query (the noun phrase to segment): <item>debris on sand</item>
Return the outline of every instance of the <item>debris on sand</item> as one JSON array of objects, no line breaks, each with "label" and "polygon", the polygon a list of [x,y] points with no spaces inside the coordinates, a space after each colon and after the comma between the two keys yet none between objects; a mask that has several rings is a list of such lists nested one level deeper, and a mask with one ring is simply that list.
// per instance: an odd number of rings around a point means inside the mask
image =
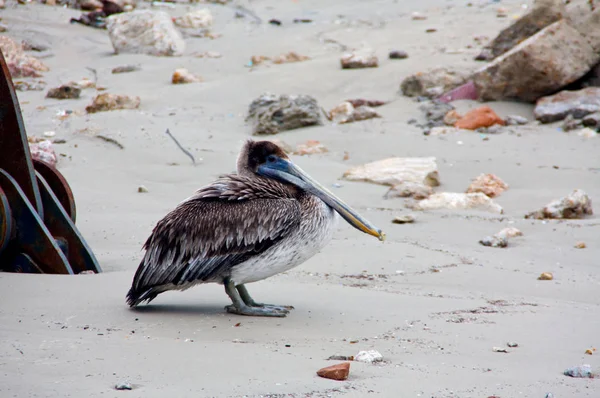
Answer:
[{"label": "debris on sand", "polygon": [[348,378],[350,367],[350,362],[345,362],[338,364],[334,365],[323,368],[317,371],[317,375],[324,378],[341,381],[345,380]]},{"label": "debris on sand", "polygon": [[172,76],[172,84],[184,84],[200,82],[203,80],[200,77],[193,74],[184,68],[180,68],[175,70]]},{"label": "debris on sand", "polygon": [[507,184],[494,174],[481,174],[470,184],[465,193],[473,193],[480,192],[491,198],[496,197],[509,188],[508,184]]},{"label": "debris on sand", "polygon": [[252,123],[253,135],[277,134],[282,131],[291,130],[303,127],[323,124],[322,115],[322,111],[316,99],[307,95],[283,95],[279,96],[269,93],[265,93],[251,103],[249,109],[246,121]]},{"label": "debris on sand", "polygon": [[305,61],[310,60],[310,57],[296,53],[292,51],[285,54],[280,55],[273,58],[272,61],[275,64],[293,63],[297,62],[301,62]]},{"label": "debris on sand", "polygon": [[392,219],[392,223],[397,224],[404,224],[413,223],[417,220],[416,219],[415,215],[411,214],[405,214],[407,215],[403,215],[397,216]]},{"label": "debris on sand", "polygon": [[76,99],[80,97],[81,92],[81,88],[74,83],[70,83],[49,90],[45,98],[64,99]]},{"label": "debris on sand", "polygon": [[140,66],[134,65],[121,65],[123,66],[119,66],[112,69],[111,72],[113,74],[127,73],[141,70]]},{"label": "debris on sand", "polygon": [[402,82],[400,87],[403,95],[410,97],[423,97],[434,98],[465,83],[468,73],[462,69],[456,68],[438,67],[426,72],[419,72],[413,75],[406,77]]},{"label": "debris on sand", "polygon": [[591,366],[587,364],[583,364],[585,365],[576,366],[568,368],[564,371],[564,375],[576,378],[593,378],[597,376],[592,372]]},{"label": "debris on sand", "polygon": [[139,108],[141,102],[139,97],[135,96],[120,95],[114,94],[104,93],[96,96],[91,105],[86,106],[86,111],[89,113],[93,113],[105,111],[128,109],[135,109]]},{"label": "debris on sand", "polygon": [[343,102],[332,109],[329,113],[329,119],[336,123],[342,124],[365,120],[382,117],[370,106],[363,105],[356,107],[350,102]]},{"label": "debris on sand", "polygon": [[417,210],[433,210],[438,209],[461,210],[467,210],[471,209],[476,210],[481,210],[501,214],[503,213],[503,208],[487,196],[482,193],[459,193],[443,192],[441,193],[435,193],[428,198],[416,203],[414,207]]},{"label": "debris on sand", "polygon": [[438,169],[435,157],[411,158],[399,158],[395,157],[373,162],[351,168],[344,173],[343,178],[350,181],[361,181],[384,185],[394,186],[407,182],[411,182],[423,184],[432,187],[440,185]]},{"label": "debris on sand", "polygon": [[309,140],[303,144],[298,144],[295,151],[293,151],[293,154],[301,156],[308,155],[327,153],[328,149],[321,142],[314,140]]},{"label": "debris on sand", "polygon": [[57,156],[52,143],[50,140],[44,140],[37,142],[29,143],[29,148],[31,155],[32,159],[43,161],[53,166],[56,166],[57,160]]},{"label": "debris on sand", "polygon": [[210,28],[213,23],[213,17],[211,12],[207,9],[197,9],[199,10],[194,10],[174,19],[174,24],[180,28],[189,29],[203,29]]},{"label": "debris on sand", "polygon": [[532,212],[526,215],[525,218],[530,219],[577,219],[593,214],[592,202],[588,195],[582,190],[576,189],[566,197],[552,201],[542,209]]},{"label": "debris on sand", "polygon": [[138,53],[159,56],[177,56],[182,55],[185,49],[185,43],[181,35],[175,27],[168,13],[162,11],[140,10],[113,15],[107,18],[107,25],[109,36],[113,46],[115,53]]},{"label": "debris on sand", "polygon": [[541,280],[553,280],[553,274],[549,272],[544,272],[540,274],[540,276],[536,279]]},{"label": "debris on sand", "polygon": [[0,36],[0,50],[3,54],[12,79],[23,77],[42,77],[41,72],[47,72],[49,69],[43,62],[36,58],[25,53],[24,47],[22,43],[18,43],[7,36]]},{"label": "debris on sand", "polygon": [[422,183],[407,181],[393,186],[388,190],[384,196],[385,199],[398,198],[412,198],[417,200],[421,200],[426,198],[433,194],[433,190],[431,186],[426,185]]},{"label": "debris on sand", "polygon": [[354,357],[354,361],[358,362],[371,363],[382,362],[383,358],[382,354],[375,350],[370,350],[366,351],[361,351]]},{"label": "debris on sand", "polygon": [[581,119],[589,115],[600,111],[600,87],[589,87],[579,90],[573,91],[565,90],[553,95],[540,98],[536,103],[534,114],[537,120],[543,123],[548,123],[562,120],[569,116],[575,119]]},{"label": "debris on sand", "polygon": [[501,125],[505,124],[504,120],[499,116],[488,106],[481,106],[471,110],[454,123],[454,127],[461,129],[476,130],[480,128],[489,127],[497,124]]},{"label": "debris on sand", "polygon": [[369,68],[378,67],[378,59],[376,55],[370,50],[362,50],[349,53],[343,55],[340,61],[342,69],[354,69]]}]

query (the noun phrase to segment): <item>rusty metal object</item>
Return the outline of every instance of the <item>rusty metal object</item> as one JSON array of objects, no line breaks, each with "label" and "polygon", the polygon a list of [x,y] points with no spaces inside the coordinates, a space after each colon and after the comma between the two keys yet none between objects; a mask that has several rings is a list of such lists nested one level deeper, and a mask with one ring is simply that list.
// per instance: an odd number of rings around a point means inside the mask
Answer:
[{"label": "rusty metal object", "polygon": [[0,270],[12,272],[67,274],[80,273],[84,271],[102,272],[92,252],[80,234],[75,225],[76,210],[72,192],[67,182],[60,172],[53,167],[41,161],[32,161],[19,105],[4,57],[0,50],[0,65],[2,72],[0,76],[0,146],[2,154],[0,158]]}]

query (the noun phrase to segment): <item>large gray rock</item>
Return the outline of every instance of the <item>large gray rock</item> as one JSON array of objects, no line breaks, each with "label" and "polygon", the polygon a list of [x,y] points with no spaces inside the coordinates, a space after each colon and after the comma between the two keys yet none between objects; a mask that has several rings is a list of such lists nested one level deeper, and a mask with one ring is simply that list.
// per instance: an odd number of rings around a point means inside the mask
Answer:
[{"label": "large gray rock", "polygon": [[501,31],[495,39],[485,47],[479,59],[485,58],[491,60],[505,53],[526,39],[532,36],[547,26],[563,18],[566,14],[564,0],[536,0],[531,11],[520,18],[510,26]]},{"label": "large gray rock", "polygon": [[499,57],[486,66],[475,72],[471,78],[475,84],[481,100],[492,100],[511,99],[532,102],[543,96],[551,94],[582,77],[600,60],[600,53],[596,52],[587,38],[583,36],[565,20],[561,20],[552,24]]},{"label": "large gray rock", "polygon": [[253,135],[275,134],[281,131],[290,130],[313,125],[319,125],[323,124],[322,118],[323,114],[322,109],[313,97],[306,95],[283,95],[279,96],[267,93],[262,95],[251,103],[246,121],[253,123]]},{"label": "large gray rock", "polygon": [[564,90],[554,95],[541,98],[537,101],[534,111],[536,119],[544,123],[548,123],[565,119],[568,115],[576,119],[581,119],[590,114],[600,112],[600,87],[589,87],[581,90],[573,91]]},{"label": "large gray rock", "polygon": [[439,67],[425,72],[419,72],[413,75],[407,77],[402,81],[400,89],[405,96],[414,97],[422,96],[430,98],[438,97],[448,91],[465,83],[469,72],[461,69],[454,69],[443,67]]},{"label": "large gray rock", "polygon": [[116,53],[140,53],[158,56],[178,56],[182,55],[185,49],[185,43],[181,35],[174,26],[170,16],[166,12],[162,11],[139,10],[130,12],[112,15],[107,18],[107,28],[111,41]]}]

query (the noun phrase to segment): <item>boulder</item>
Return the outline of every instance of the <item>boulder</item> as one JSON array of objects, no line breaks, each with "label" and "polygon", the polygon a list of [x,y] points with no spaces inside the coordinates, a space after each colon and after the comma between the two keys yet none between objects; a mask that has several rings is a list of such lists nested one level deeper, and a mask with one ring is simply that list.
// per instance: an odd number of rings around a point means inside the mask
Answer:
[{"label": "boulder", "polygon": [[107,27],[110,39],[116,53],[140,53],[157,56],[178,56],[182,55],[185,49],[185,43],[181,35],[175,27],[169,14],[163,11],[138,10],[130,12],[112,15],[107,18]]},{"label": "boulder", "polygon": [[543,96],[551,94],[582,77],[600,60],[600,53],[596,52],[587,39],[563,19],[550,25],[474,73],[471,79],[475,84],[481,100],[494,100],[511,99],[532,102]]},{"label": "boulder", "polygon": [[433,187],[440,185],[438,169],[435,157],[426,157],[422,158],[390,158],[354,167],[344,173],[343,178],[350,181],[363,181],[383,185],[395,186],[400,184],[409,182],[418,183]]},{"label": "boulder", "polygon": [[543,97],[538,100],[534,109],[534,114],[537,120],[546,123],[562,120],[570,116],[576,119],[581,119],[586,116],[600,111],[600,87],[589,87],[580,90],[572,91],[565,90],[551,96]]},{"label": "boulder", "polygon": [[406,77],[402,82],[400,88],[404,96],[415,97],[423,96],[430,98],[438,97],[444,93],[465,83],[469,72],[461,69],[455,69],[443,67],[438,67],[426,72],[419,72],[413,75]]},{"label": "boulder", "polygon": [[307,95],[283,95],[279,96],[267,93],[262,95],[251,103],[246,121],[253,124],[253,135],[275,134],[281,131],[290,130],[313,125],[319,125],[323,124],[322,117],[322,109],[315,98]]}]

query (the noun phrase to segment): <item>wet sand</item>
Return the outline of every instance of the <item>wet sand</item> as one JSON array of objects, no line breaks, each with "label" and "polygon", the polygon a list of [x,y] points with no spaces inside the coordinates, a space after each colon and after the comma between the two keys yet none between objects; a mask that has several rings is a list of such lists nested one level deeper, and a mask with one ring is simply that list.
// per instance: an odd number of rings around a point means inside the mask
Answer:
[{"label": "wet sand", "polygon": [[[214,32],[223,35],[215,40],[187,37],[184,57],[164,58],[128,54],[114,55],[106,32],[68,23],[79,11],[39,5],[9,6],[0,13],[11,37],[47,44],[54,56],[44,60],[51,69],[43,76],[49,87],[94,76],[87,67],[97,70],[98,83],[112,93],[141,96],[141,109],[87,114],[83,111],[97,92],[85,89],[79,100],[46,100],[44,92],[18,92],[28,134],[35,137],[52,130],[67,143],[55,147],[61,155],[58,166],[73,188],[78,210],[77,225],[102,265],[103,274],[70,276],[0,274],[0,396],[5,397],[257,397],[262,396],[291,397],[544,397],[549,391],[556,397],[598,397],[598,380],[572,379],[561,375],[566,367],[587,363],[600,371],[600,354],[584,355],[586,349],[600,346],[599,217],[567,221],[528,221],[522,216],[578,188],[600,199],[600,141],[558,131],[557,126],[529,124],[510,133],[484,137],[476,132],[429,138],[407,120],[423,118],[418,103],[397,94],[402,77],[439,65],[477,67],[475,35],[492,37],[511,20],[496,18],[496,2],[484,7],[451,1],[332,1],[257,1],[246,4],[265,20],[278,17],[284,25],[252,24],[249,19],[234,19],[234,8],[206,4],[215,17]],[[257,301],[294,305],[296,309],[284,319],[249,318],[226,314],[222,308],[230,302],[220,285],[203,285],[187,291],[161,294],[152,304],[133,312],[125,305],[125,296],[142,254],[141,247],[155,223],[182,200],[220,174],[234,171],[237,152],[251,131],[244,121],[248,104],[264,92],[313,95],[326,110],[351,97],[393,101],[378,109],[383,118],[344,125],[326,125],[281,133],[275,137],[293,145],[315,138],[328,146],[327,154],[292,158],[323,185],[342,184],[332,190],[388,234],[384,244],[342,223],[331,243],[321,253],[292,271],[248,286]],[[392,156],[436,156],[442,184],[436,191],[462,192],[479,173],[495,173],[511,186],[495,201],[505,208],[503,216],[474,211],[419,211],[416,224],[392,225],[392,217],[409,212],[400,199],[384,200],[387,187],[338,180],[348,167]],[[377,365],[352,362],[349,380],[340,382],[318,378],[315,371],[334,362],[325,360],[332,355],[352,355],[371,348],[383,353],[385,363]],[[380,68],[342,71],[339,66],[340,47],[322,40],[331,39],[350,47],[372,47],[380,58]],[[312,57],[309,62],[245,68],[252,55],[274,56],[291,51]],[[525,236],[513,239],[506,249],[483,247],[477,241],[510,225],[519,228]],[[174,86],[170,82],[172,71],[181,66],[203,77],[204,83]],[[531,105],[494,102],[499,115],[518,114],[533,119]],[[195,167],[164,132],[167,128],[201,161]],[[111,68],[126,64],[140,64],[139,72],[112,75]],[[386,54],[394,48],[408,51],[407,60],[389,61]],[[510,16],[521,13],[520,2],[505,1]],[[492,351],[510,341],[520,345],[506,354]],[[221,59],[196,58],[194,52],[221,52]],[[133,391],[114,391],[114,384],[127,380],[133,385]],[[61,122],[55,114],[69,108],[77,113]],[[98,134],[118,140],[124,150],[97,138]],[[427,14],[427,21],[411,21],[413,10]],[[540,272],[553,272],[554,281],[537,281]],[[292,24],[293,18],[312,18],[314,24]],[[179,4],[170,14],[182,15],[188,7]],[[586,249],[573,248],[580,241],[586,242]],[[140,184],[150,192],[137,193]],[[476,104],[463,102],[461,110]]]}]

